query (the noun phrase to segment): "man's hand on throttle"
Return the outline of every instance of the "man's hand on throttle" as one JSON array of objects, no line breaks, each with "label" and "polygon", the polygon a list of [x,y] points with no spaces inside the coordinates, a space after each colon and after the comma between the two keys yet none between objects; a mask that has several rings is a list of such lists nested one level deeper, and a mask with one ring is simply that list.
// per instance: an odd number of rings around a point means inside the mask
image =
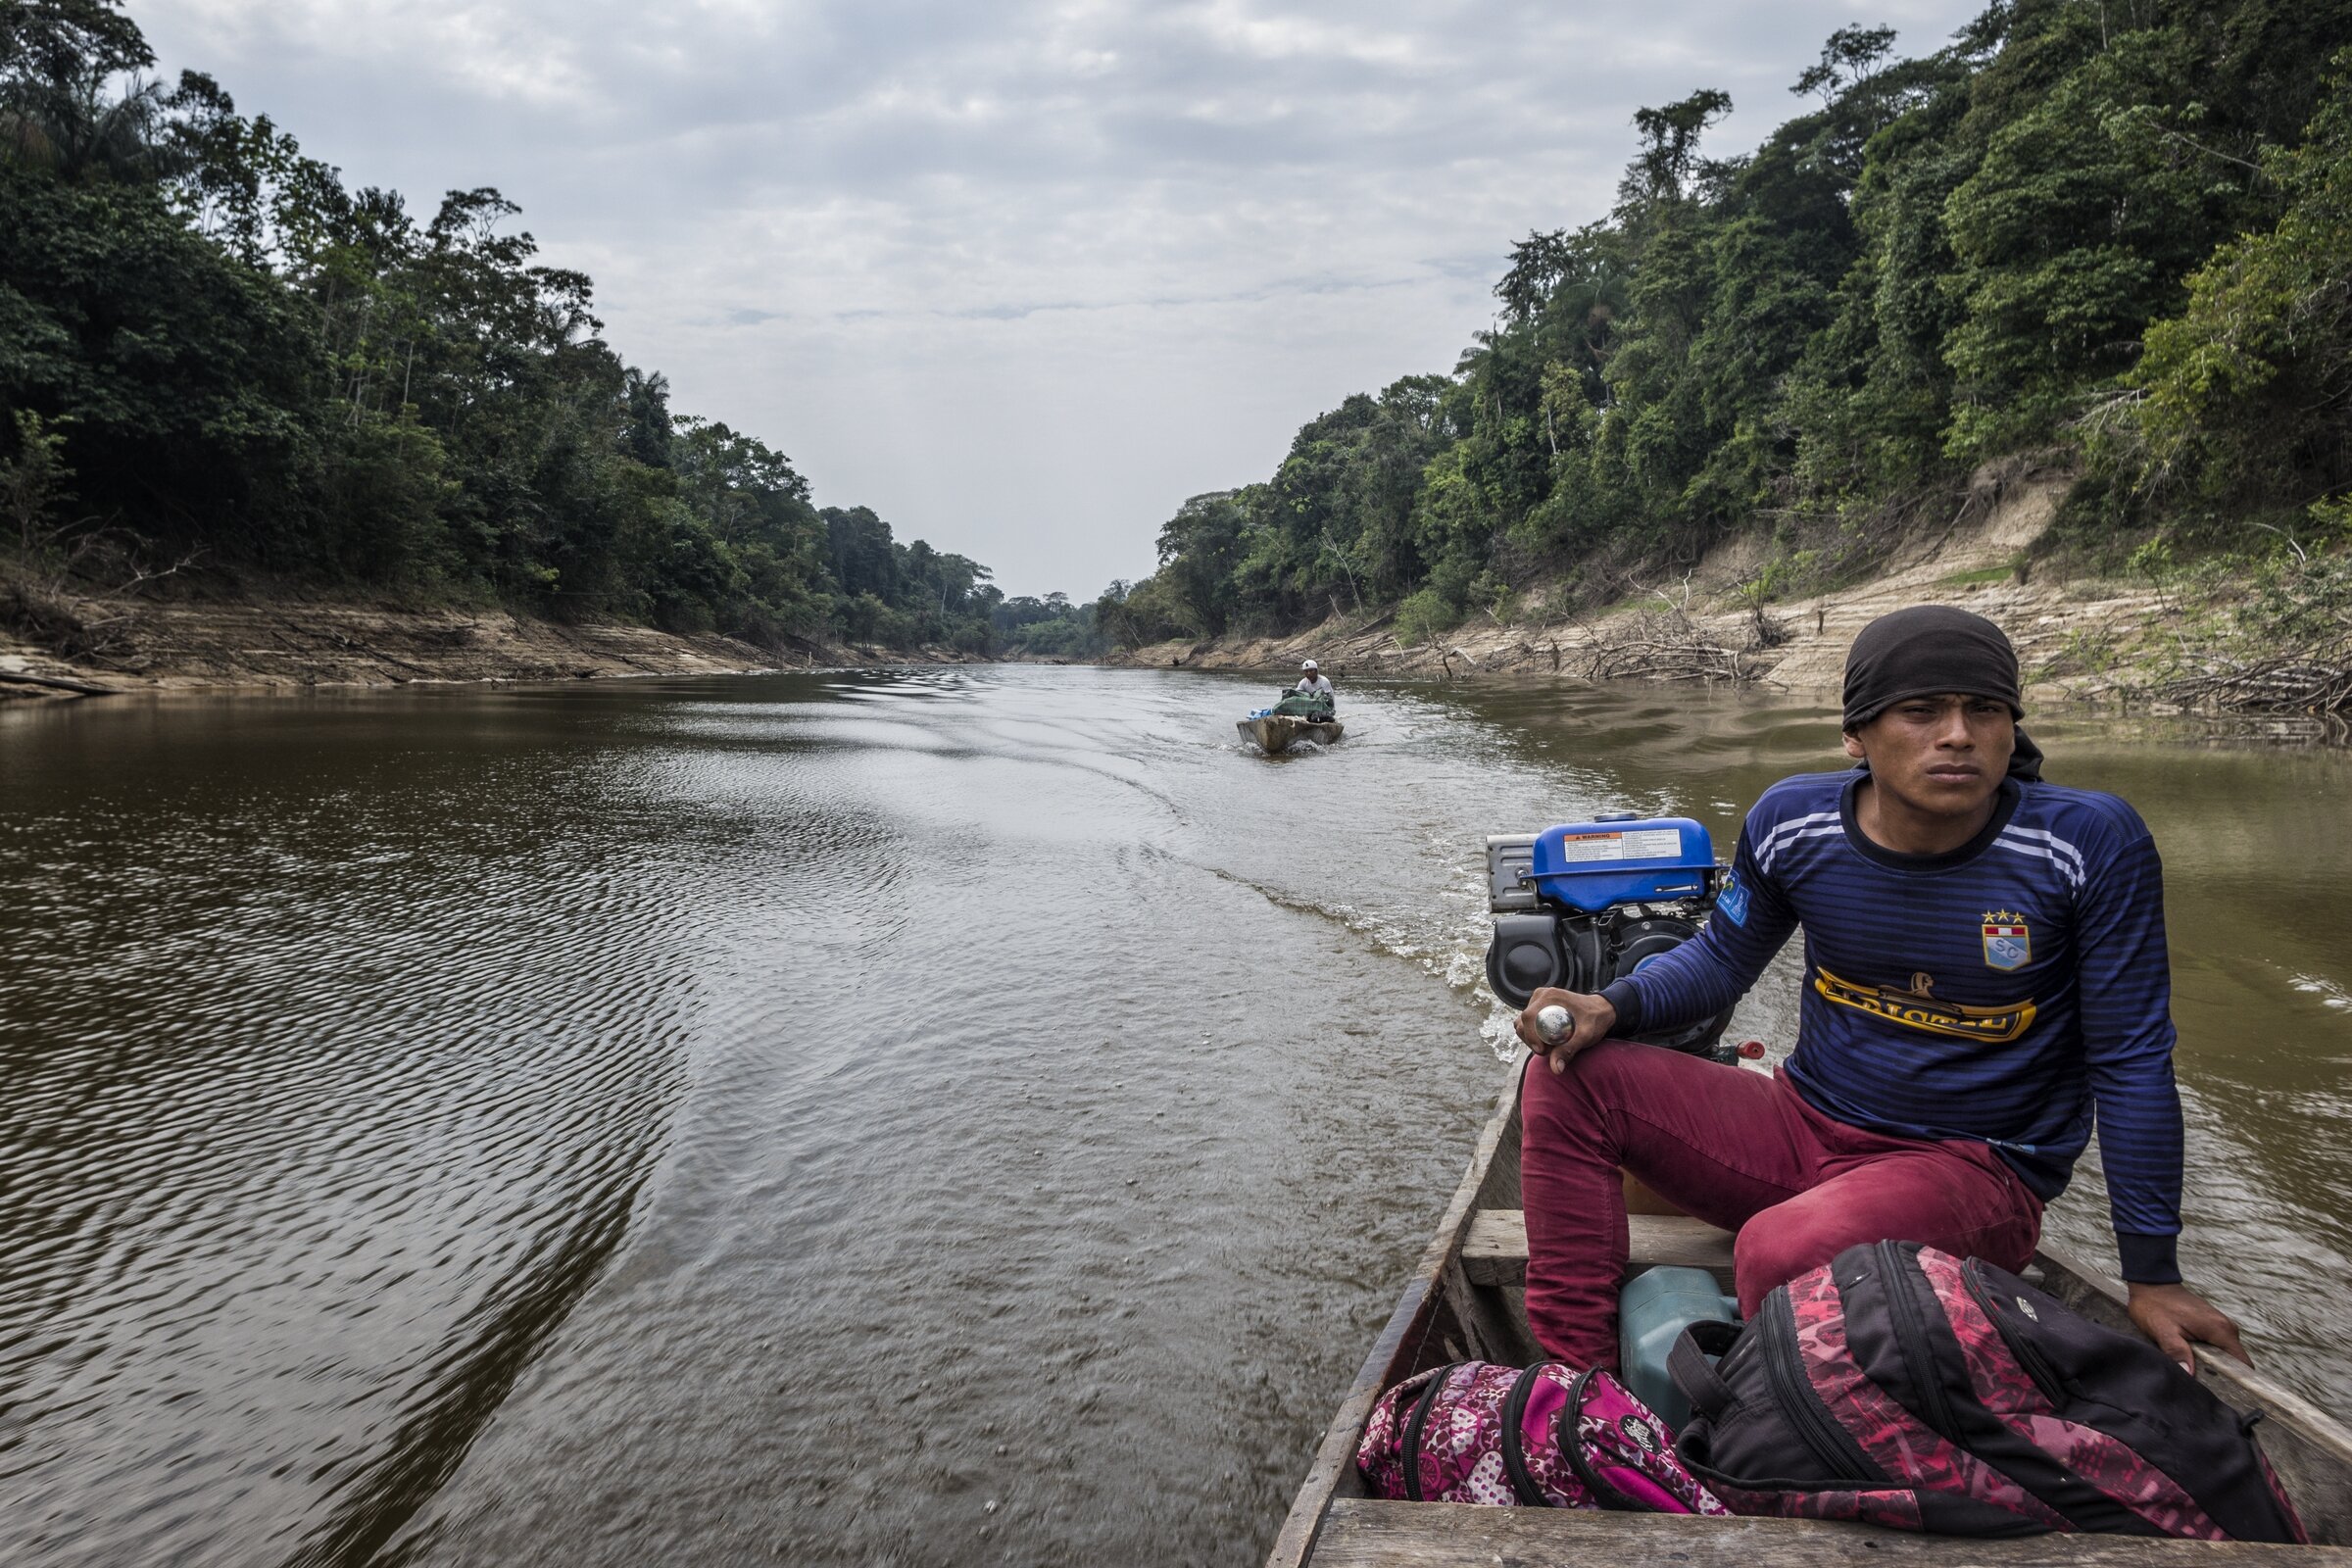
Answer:
[{"label": "man's hand on throttle", "polygon": [[[1535,1054],[1546,1056],[1551,1070],[1559,1073],[1579,1051],[1607,1037],[1616,1020],[1615,1006],[1600,996],[1577,993],[1555,988],[1537,989],[1515,1022],[1517,1035]],[[1572,1018],[1570,1027],[1557,1041],[1545,1041],[1538,1029],[1538,1016],[1544,1008],[1557,1005],[1566,1009]]]},{"label": "man's hand on throttle", "polygon": [[2195,1366],[2190,1342],[2207,1344],[2251,1366],[2234,1321],[2182,1285],[2133,1283],[2129,1286],[2128,1313],[2134,1325],[2169,1357],[2194,1374]]}]

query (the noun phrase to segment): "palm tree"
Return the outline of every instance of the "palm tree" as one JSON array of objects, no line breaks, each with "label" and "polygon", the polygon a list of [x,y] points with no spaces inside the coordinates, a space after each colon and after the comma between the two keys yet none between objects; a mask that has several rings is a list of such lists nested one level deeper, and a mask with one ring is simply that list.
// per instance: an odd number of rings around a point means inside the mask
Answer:
[{"label": "palm tree", "polygon": [[[159,84],[137,78],[155,60],[136,24],[106,0],[0,0],[0,155],[72,180],[99,174],[129,179],[158,177],[172,158],[159,136],[167,102]],[[109,85],[125,75],[131,78],[118,94]]]}]

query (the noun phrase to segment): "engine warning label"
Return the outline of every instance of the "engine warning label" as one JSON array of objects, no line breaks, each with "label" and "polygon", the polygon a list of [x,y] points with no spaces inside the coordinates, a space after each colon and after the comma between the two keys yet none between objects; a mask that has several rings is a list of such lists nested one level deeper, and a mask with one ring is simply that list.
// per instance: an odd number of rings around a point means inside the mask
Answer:
[{"label": "engine warning label", "polygon": [[1681,850],[1681,833],[1678,829],[1664,828],[1565,835],[1559,846],[1560,859],[1569,863],[1618,860],[1679,858]]}]

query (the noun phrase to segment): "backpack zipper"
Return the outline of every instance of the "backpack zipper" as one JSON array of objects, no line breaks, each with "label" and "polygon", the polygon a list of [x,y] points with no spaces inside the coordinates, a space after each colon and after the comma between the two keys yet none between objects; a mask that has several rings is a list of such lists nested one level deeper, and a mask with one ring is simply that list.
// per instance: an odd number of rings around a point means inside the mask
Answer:
[{"label": "backpack zipper", "polygon": [[1979,1260],[1971,1258],[1963,1264],[1963,1279],[1971,1294],[1995,1328],[2001,1339],[2044,1398],[2055,1408],[2063,1408],[2068,1396],[2063,1384],[2040,1350],[2005,1322],[2003,1313],[1995,1307],[1990,1289],[1983,1279]]},{"label": "backpack zipper", "polygon": [[[1523,1443],[1523,1426],[1525,1406],[1547,1362],[1538,1362],[1520,1373],[1506,1398],[1501,1415],[1500,1451],[1508,1477],[1521,1503],[1530,1506],[1553,1506],[1527,1470]],[[1569,1408],[1561,1419],[1572,1419],[1575,1409],[1573,1389]],[[1581,1378],[1574,1389],[1584,1387]]]},{"label": "backpack zipper", "polygon": [[1403,1436],[1404,1485],[1408,1500],[1422,1501],[1418,1462],[1424,1428],[1432,1408],[1449,1379],[1451,1372],[1464,1363],[1455,1362],[1442,1368],[1416,1401],[1407,1420]]},{"label": "backpack zipper", "polygon": [[1920,1396],[1920,1414],[1936,1434],[1951,1442],[1960,1442],[1948,1396],[1938,1375],[1920,1304],[1913,1293],[1913,1281],[1925,1279],[1914,1258],[1905,1256],[1898,1242],[1883,1241],[1878,1244],[1884,1290],[1887,1298],[1898,1348]]},{"label": "backpack zipper", "polygon": [[1586,1486],[1599,1508],[1606,1510],[1646,1512],[1650,1510],[1602,1478],[1587,1458],[1581,1441],[1581,1417],[1588,1390],[1599,1368],[1589,1368],[1577,1376],[1568,1393],[1566,1406],[1555,1429],[1555,1445],[1579,1480]]},{"label": "backpack zipper", "polygon": [[1832,1472],[1832,1479],[1885,1483],[1888,1479],[1853,1439],[1828,1412],[1804,1370],[1797,1341],[1793,1307],[1785,1285],[1768,1295],[1761,1310],[1771,1318],[1761,1339],[1760,1351],[1779,1410],[1785,1411],[1816,1459]]}]

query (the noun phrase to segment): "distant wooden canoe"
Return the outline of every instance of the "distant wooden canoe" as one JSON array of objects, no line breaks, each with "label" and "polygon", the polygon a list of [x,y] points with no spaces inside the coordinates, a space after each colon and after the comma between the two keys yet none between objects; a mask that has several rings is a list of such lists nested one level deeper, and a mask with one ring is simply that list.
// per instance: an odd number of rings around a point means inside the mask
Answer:
[{"label": "distant wooden canoe", "polygon": [[1323,745],[1333,744],[1342,739],[1346,728],[1340,720],[1314,721],[1292,715],[1267,715],[1239,721],[1236,726],[1243,740],[1253,742],[1269,755],[1279,755],[1299,739],[1307,739]]},{"label": "distant wooden canoe", "polygon": [[[1353,1459],[1370,1412],[1386,1389],[1422,1370],[1470,1357],[1525,1365],[1543,1357],[1527,1326],[1523,1302],[1527,1250],[1521,1197],[1518,1075],[1515,1070],[1434,1239],[1324,1437],[1267,1560],[1267,1568],[1487,1568],[1499,1561],[1531,1568],[1826,1568],[1867,1561],[1887,1568],[2352,1568],[2352,1429],[2263,1373],[2199,1347],[2199,1377],[2238,1411],[2264,1411],[2258,1439],[2317,1544],[2303,1547],[2082,1534],[1992,1541],[1920,1535],[1853,1524],[1759,1518],[1726,1519],[1382,1500],[1368,1496]],[[1710,1268],[1730,1290],[1733,1236],[1686,1215],[1630,1214],[1630,1274],[1661,1263]],[[2123,1286],[2061,1251],[2045,1247],[2034,1260],[2042,1287],[2088,1317],[2130,1332]]]}]

